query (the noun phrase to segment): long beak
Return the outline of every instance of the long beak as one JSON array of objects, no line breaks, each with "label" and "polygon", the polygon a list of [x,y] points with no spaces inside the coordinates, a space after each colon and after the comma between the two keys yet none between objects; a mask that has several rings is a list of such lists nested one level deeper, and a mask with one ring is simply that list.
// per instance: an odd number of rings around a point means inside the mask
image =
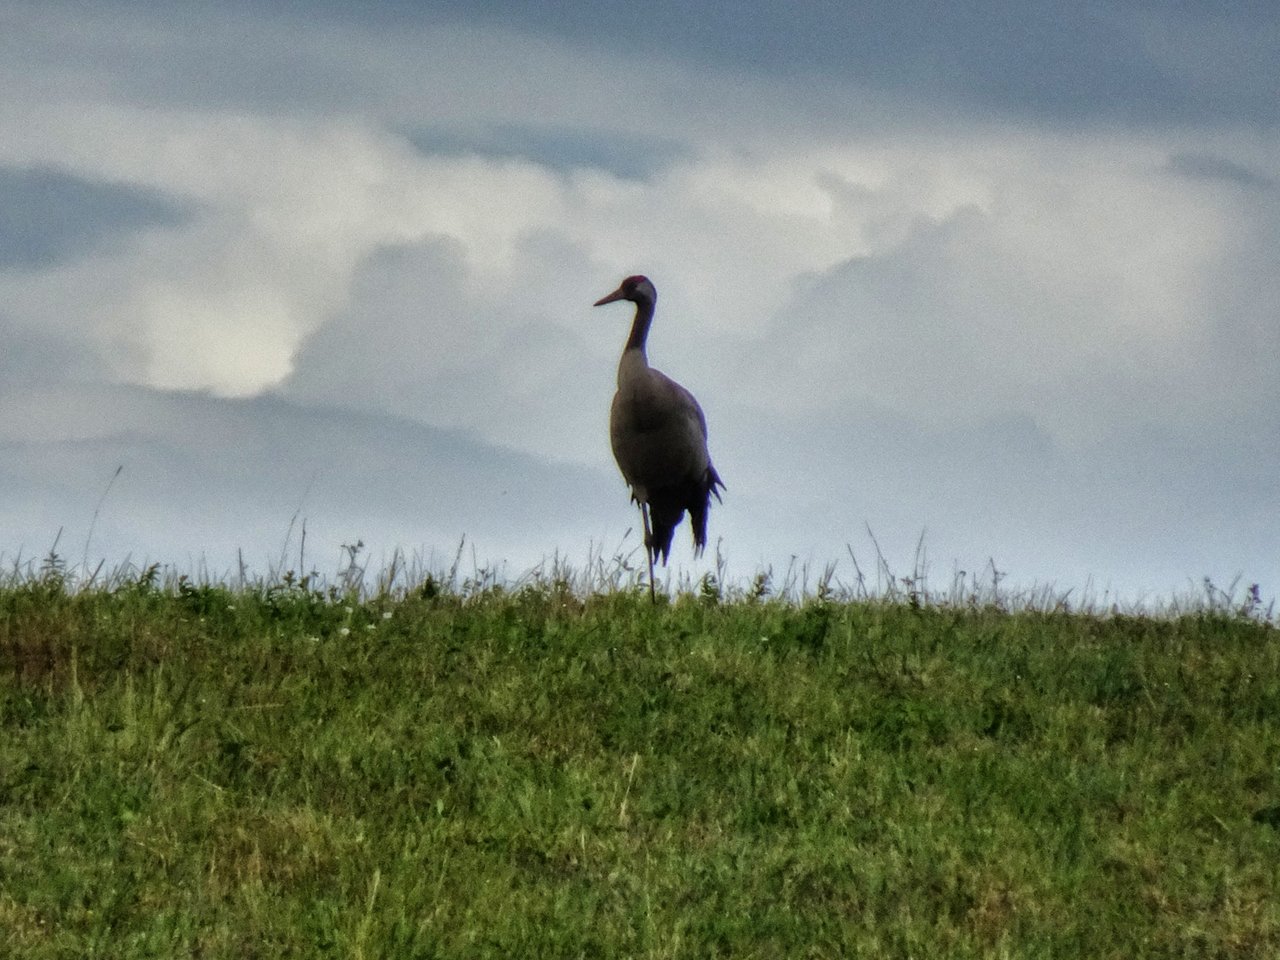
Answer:
[{"label": "long beak", "polygon": [[592,306],[598,306],[625,299],[624,289],[620,286],[617,290],[595,302]]}]

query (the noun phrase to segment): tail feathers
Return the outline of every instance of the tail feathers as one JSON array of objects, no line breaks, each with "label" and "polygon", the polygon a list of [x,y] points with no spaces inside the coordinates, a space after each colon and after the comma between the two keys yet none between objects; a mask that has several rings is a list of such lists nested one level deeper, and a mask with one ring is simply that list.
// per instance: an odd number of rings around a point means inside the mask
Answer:
[{"label": "tail feathers", "polygon": [[667,563],[674,531],[687,509],[690,516],[696,557],[702,553],[706,545],[706,530],[711,496],[722,502],[719,490],[726,487],[713,466],[709,466],[704,476],[696,480],[650,492],[649,503],[651,534],[646,546],[654,559],[660,559],[663,564]]},{"label": "tail feathers", "polygon": [[683,508],[672,511],[665,509],[660,509],[656,503],[650,502],[650,518],[651,530],[650,537],[646,545],[652,557],[666,565],[668,560],[674,532],[683,515]]},{"label": "tail feathers", "polygon": [[718,502],[723,502],[718,489],[728,489],[713,466],[709,464],[704,483],[709,495],[713,494]]}]

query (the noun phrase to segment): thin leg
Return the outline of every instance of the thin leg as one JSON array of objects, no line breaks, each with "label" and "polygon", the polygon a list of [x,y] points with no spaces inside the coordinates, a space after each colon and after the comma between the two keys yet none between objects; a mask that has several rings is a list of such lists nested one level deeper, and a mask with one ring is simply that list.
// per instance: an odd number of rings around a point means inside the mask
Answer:
[{"label": "thin leg", "polygon": [[649,581],[649,586],[652,603],[656,604],[656,596],[654,584],[654,555],[652,547],[652,536],[647,508],[647,504],[642,503],[640,506],[642,514],[642,520],[644,532],[644,541],[648,563]]}]

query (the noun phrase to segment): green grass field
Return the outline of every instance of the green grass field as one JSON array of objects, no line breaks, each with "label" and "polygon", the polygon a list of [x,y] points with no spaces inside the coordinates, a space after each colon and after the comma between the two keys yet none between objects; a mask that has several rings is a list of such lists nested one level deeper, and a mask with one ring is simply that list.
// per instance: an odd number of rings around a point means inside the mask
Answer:
[{"label": "green grass field", "polygon": [[586,595],[551,581],[459,592],[429,581],[402,596],[354,599],[293,582],[239,589],[142,579],[74,590],[56,575],[18,578],[0,588],[0,957],[826,957],[1263,958],[1280,956],[1280,632],[1264,618],[1218,608],[1151,617],[876,601],[747,599],[689,595],[655,606],[637,589]]}]

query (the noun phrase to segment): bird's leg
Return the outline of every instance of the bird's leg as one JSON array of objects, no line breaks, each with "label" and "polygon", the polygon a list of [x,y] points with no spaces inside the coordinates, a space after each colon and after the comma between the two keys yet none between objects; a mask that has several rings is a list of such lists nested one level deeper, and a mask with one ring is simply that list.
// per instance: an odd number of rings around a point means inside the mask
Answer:
[{"label": "bird's leg", "polygon": [[641,502],[642,521],[644,532],[644,541],[648,565],[650,594],[652,603],[656,604],[656,596],[654,584],[654,553],[652,545],[652,534],[650,526],[647,504]]}]

